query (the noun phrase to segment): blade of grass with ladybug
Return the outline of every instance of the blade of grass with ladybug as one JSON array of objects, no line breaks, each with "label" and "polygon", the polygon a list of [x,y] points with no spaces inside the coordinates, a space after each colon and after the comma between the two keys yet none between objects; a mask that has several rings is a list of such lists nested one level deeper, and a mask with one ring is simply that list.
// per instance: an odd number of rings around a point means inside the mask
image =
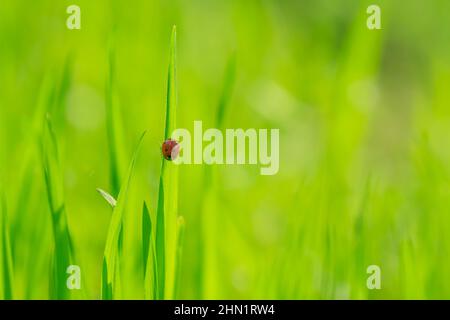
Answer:
[{"label": "blade of grass with ladybug", "polygon": [[[184,225],[184,220],[178,216],[178,169],[176,165],[162,157],[161,169],[159,183],[158,199],[156,217],[155,237],[152,237],[150,216],[144,205],[143,214],[143,230],[144,256],[147,255],[147,259],[144,258],[145,270],[145,293],[146,297],[153,297],[159,299],[171,299],[175,298],[175,292],[177,284],[179,262],[181,255],[182,236]],[[172,32],[169,67],[168,71],[167,94],[164,139],[170,139],[170,135],[176,127],[177,95],[176,52],[176,27],[174,26]],[[155,242],[153,247],[153,238]]]}]

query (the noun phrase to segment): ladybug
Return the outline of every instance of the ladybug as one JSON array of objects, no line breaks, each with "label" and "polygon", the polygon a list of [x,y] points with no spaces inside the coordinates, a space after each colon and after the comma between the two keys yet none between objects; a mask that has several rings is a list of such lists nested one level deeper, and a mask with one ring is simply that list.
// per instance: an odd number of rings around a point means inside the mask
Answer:
[{"label": "ladybug", "polygon": [[180,149],[180,145],[179,144],[176,140],[168,139],[162,143],[162,153],[165,159],[170,161],[176,159],[179,154]]}]

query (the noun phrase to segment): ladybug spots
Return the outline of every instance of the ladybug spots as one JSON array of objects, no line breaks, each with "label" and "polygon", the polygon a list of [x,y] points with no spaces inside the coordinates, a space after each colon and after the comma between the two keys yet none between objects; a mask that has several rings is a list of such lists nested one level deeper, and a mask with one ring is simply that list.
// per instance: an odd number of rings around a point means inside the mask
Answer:
[{"label": "ladybug spots", "polygon": [[179,152],[180,146],[177,141],[171,139],[167,139],[169,140],[164,141],[162,145],[162,152],[165,159],[170,161],[175,159],[178,156]]}]

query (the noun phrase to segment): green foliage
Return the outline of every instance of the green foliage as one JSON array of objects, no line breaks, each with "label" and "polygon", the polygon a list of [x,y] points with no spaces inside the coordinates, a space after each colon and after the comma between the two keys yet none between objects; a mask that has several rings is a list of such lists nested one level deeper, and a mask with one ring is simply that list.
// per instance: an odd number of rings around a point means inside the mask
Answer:
[{"label": "green foliage", "polygon": [[[82,30],[68,30],[64,24],[65,4],[42,0],[38,1],[3,1],[0,7],[0,195],[0,298],[29,299],[63,299],[85,297],[91,299],[194,299],[198,298],[337,299],[447,298],[450,293],[450,229],[449,206],[450,156],[447,145],[450,138],[450,115],[448,85],[450,79],[448,1],[376,1],[381,8],[382,30],[367,30],[366,1],[212,1],[169,2],[160,0],[113,1],[110,11],[103,1],[80,1]],[[254,165],[175,165],[161,157],[161,145],[175,128],[191,129],[194,120],[203,120],[203,128],[280,128],[280,172],[275,176],[262,176]],[[70,263],[81,266],[82,288],[68,293],[66,268]],[[367,290],[367,265],[379,265],[382,273],[382,290]],[[139,135],[148,129],[138,160],[132,152]],[[175,29],[169,42],[172,24],[179,25],[177,42]]]}]

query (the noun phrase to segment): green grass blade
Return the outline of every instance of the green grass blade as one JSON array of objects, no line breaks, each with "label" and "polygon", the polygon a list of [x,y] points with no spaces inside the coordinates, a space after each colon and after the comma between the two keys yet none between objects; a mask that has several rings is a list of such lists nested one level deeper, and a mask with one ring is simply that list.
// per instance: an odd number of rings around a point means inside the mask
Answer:
[{"label": "green grass blade", "polygon": [[[36,206],[36,200],[40,197],[34,195],[33,190],[39,190],[40,195],[43,185],[43,177],[36,178],[36,163],[42,162],[42,141],[45,130],[46,124],[43,120],[50,109],[52,98],[54,94],[54,78],[48,73],[41,80],[39,92],[36,98],[35,110],[30,122],[29,132],[24,138],[23,142],[24,146],[20,161],[16,164],[14,181],[8,184],[8,193],[10,197],[8,212],[10,212],[11,226],[11,248],[16,248],[23,240],[24,236],[30,236],[32,244],[41,239],[44,232],[41,230],[47,229],[47,225],[43,218],[48,213],[41,211],[38,215],[33,210],[33,206]],[[41,270],[35,265],[43,265],[47,257],[47,248],[42,248],[38,249],[32,246],[26,246],[26,249],[16,253],[21,255],[24,259],[16,258],[17,263],[24,267],[26,275],[26,279],[22,285],[18,283],[15,297],[26,299],[47,296],[41,291],[37,293],[35,289],[41,281],[42,275]],[[39,204],[42,207],[47,205],[45,201]],[[17,265],[17,272],[20,272],[21,267]],[[37,170],[42,170],[39,166]]]},{"label": "green grass blade", "polygon": [[54,241],[53,272],[50,285],[51,295],[52,299],[66,299],[70,297],[70,292],[66,285],[66,269],[71,264],[72,256],[72,247],[70,235],[67,223],[67,218],[65,208],[62,173],[60,169],[60,165],[58,157],[58,149],[55,135],[52,129],[50,120],[47,120],[47,124],[43,139],[43,151],[44,173],[48,197],[48,201],[51,213]]},{"label": "green grass blade", "polygon": [[117,201],[117,205],[114,207],[107,237],[104,254],[102,277],[102,299],[112,299],[117,295],[118,289],[117,283],[116,283],[118,275],[118,268],[117,264],[119,256],[122,227],[125,208],[125,204],[128,194],[129,187],[139,150],[145,135],[145,131],[141,137],[135,150],[130,164],[128,170],[127,175],[121,188],[119,194]]},{"label": "green grass blade", "polygon": [[110,176],[111,192],[113,196],[117,196],[121,185],[120,179],[123,177],[127,169],[127,164],[126,149],[124,139],[125,135],[124,134],[123,125],[121,121],[121,111],[116,87],[115,62],[115,54],[112,43],[110,42],[108,54],[108,74],[106,84],[106,125],[109,151],[110,171]]},{"label": "green grass blade", "polygon": [[165,275],[165,228],[164,205],[164,192],[162,174],[161,175],[159,185],[158,203],[157,212],[157,216],[156,235],[155,239],[157,268],[157,272],[158,278],[157,277],[158,285],[158,299],[164,299]]},{"label": "green grass blade", "polygon": [[142,216],[142,239],[143,255],[144,271],[146,271],[147,265],[147,260],[149,256],[150,245],[152,236],[152,226],[150,214],[146,203],[144,201]]},{"label": "green grass blade", "polygon": [[0,194],[0,252],[1,255],[0,260],[0,298],[5,300],[9,300],[13,299],[13,272],[11,251],[9,233],[7,214],[6,202],[4,194]]},{"label": "green grass blade", "polygon": [[236,56],[232,55],[229,59],[226,69],[225,74],[221,97],[220,98],[217,111],[216,122],[216,128],[223,128],[224,119],[226,114],[226,110],[230,100],[235,81],[236,75]]},{"label": "green grass blade", "polygon": [[177,89],[177,81],[176,52],[176,26],[174,26],[172,30],[171,40],[170,59],[168,71],[168,78],[166,104],[165,132],[165,139],[170,138],[172,131],[176,129]]},{"label": "green grass blade", "polygon": [[143,259],[144,264],[145,298],[148,299],[154,299],[158,297],[157,270],[155,244],[152,229],[152,225],[150,213],[147,205],[144,201],[142,223]]},{"label": "green grass blade", "polygon": [[102,266],[101,290],[101,298],[104,300],[112,300],[113,296],[112,294],[113,290],[113,288],[112,281],[109,281],[110,276],[108,273],[108,269],[106,259],[104,255]]},{"label": "green grass blade", "polygon": [[[52,118],[55,128],[64,127],[66,123],[66,113],[65,115],[66,107],[66,99],[72,83],[72,72],[73,60],[74,56],[70,53],[65,60],[63,69],[61,73],[54,76],[54,80],[52,82],[52,89],[50,98],[47,103],[46,108],[46,112],[52,115]],[[41,120],[42,118],[38,119]]]},{"label": "green grass blade", "polygon": [[[171,299],[173,296],[175,272],[176,240],[176,223],[178,199],[178,173],[176,165],[162,159],[159,189],[157,212],[156,243],[159,288],[158,299]],[[177,89],[176,62],[176,27],[174,26],[172,31],[170,60],[168,74],[167,97],[165,125],[165,139],[169,138],[171,133],[176,127]]]}]

